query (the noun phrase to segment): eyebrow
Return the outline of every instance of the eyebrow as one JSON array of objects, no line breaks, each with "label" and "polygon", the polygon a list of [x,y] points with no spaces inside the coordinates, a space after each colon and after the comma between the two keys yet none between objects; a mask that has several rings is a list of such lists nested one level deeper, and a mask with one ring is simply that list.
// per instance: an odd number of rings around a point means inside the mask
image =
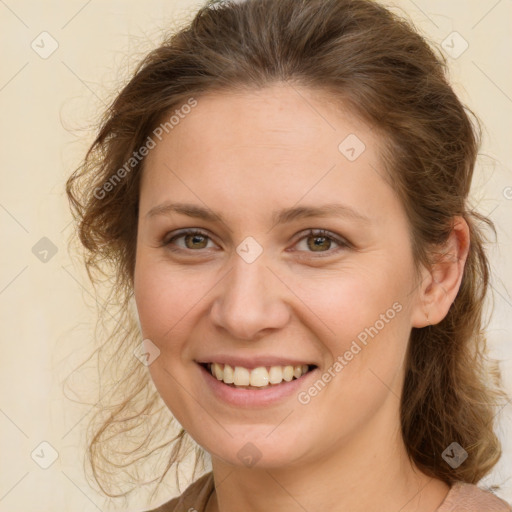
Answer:
[{"label": "eyebrow", "polygon": [[[331,216],[344,217],[357,221],[365,223],[371,222],[370,218],[345,205],[334,203],[316,207],[308,206],[291,207],[280,210],[276,210],[271,213],[272,225],[289,223],[299,219],[315,217],[327,217]],[[208,221],[226,223],[222,215],[202,206],[185,203],[177,203],[165,202],[150,209],[146,215],[146,219],[160,215],[168,215],[176,213]]]}]

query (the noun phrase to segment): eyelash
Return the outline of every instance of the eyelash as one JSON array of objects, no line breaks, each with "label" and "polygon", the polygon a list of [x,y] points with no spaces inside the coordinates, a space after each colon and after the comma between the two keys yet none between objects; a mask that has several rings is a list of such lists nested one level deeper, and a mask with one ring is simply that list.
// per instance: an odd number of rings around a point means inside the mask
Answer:
[{"label": "eyelash", "polygon": [[[326,257],[339,252],[340,250],[352,248],[352,246],[349,242],[331,232],[321,229],[309,229],[296,243],[313,236],[316,238],[323,237],[333,241],[340,246],[337,250],[333,251],[330,250],[316,253],[313,251],[305,251],[319,256],[320,257]],[[210,236],[207,233],[197,229],[191,229],[180,232],[168,240],[163,241],[162,246],[168,247],[172,252],[202,252],[202,250],[183,249],[181,248],[176,249],[171,247],[172,243],[176,240],[183,237],[191,235],[198,235],[206,238],[212,240]]]}]

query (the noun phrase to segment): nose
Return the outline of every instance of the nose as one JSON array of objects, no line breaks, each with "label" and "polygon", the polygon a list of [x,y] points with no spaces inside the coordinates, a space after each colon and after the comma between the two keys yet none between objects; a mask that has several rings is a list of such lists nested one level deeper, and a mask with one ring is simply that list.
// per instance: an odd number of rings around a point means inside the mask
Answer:
[{"label": "nose", "polygon": [[212,322],[218,327],[226,330],[233,339],[244,340],[248,341],[258,339],[271,331],[285,327],[290,319],[290,306],[285,295],[291,293],[270,267],[263,253],[260,257],[249,264],[236,253],[233,258],[233,266],[215,288],[217,292],[210,313]]}]

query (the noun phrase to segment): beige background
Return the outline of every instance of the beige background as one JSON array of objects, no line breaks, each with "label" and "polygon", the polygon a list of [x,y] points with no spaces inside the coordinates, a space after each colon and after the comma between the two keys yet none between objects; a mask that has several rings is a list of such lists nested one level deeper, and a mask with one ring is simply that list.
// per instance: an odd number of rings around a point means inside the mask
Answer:
[{"label": "beige background", "polygon": [[[140,57],[160,40],[160,28],[169,29],[173,20],[185,20],[199,3],[188,0],[117,1],[111,0],[34,1],[0,0],[0,40],[3,58],[0,70],[1,154],[0,224],[1,232],[0,300],[2,348],[0,383],[0,511],[112,510],[105,500],[88,486],[82,471],[83,429],[94,406],[81,406],[64,398],[61,381],[86,354],[94,320],[94,304],[82,267],[68,256],[66,244],[73,227],[63,191],[65,180],[91,141],[90,125]],[[507,389],[512,393],[511,294],[512,177],[511,168],[512,81],[510,64],[512,4],[511,0],[402,0],[393,2],[414,19],[419,29],[438,45],[448,37],[452,81],[463,100],[477,113],[487,127],[473,190],[474,200],[483,213],[490,214],[498,227],[499,245],[492,251],[493,285],[496,308],[488,331],[493,355],[501,360]],[[512,503],[512,404],[499,411],[500,434],[505,452],[497,467],[482,484],[503,484],[498,494]],[[45,236],[57,249],[56,254],[48,253],[46,262],[41,261],[31,249]],[[137,511],[148,507],[146,495],[141,494],[119,509]],[[52,449],[39,443],[48,441],[59,457],[48,469],[42,469],[31,457],[48,460]],[[171,479],[155,504],[178,494]],[[463,49],[464,40],[449,35],[456,30],[469,45],[466,51],[455,59],[453,52]],[[55,52],[44,59],[39,54],[50,49],[53,40],[59,45]]]}]

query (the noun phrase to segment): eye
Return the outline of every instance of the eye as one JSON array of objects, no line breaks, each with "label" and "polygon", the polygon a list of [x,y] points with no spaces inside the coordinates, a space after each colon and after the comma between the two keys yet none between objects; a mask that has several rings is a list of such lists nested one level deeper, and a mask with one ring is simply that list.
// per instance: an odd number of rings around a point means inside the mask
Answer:
[{"label": "eye", "polygon": [[[350,243],[339,236],[326,230],[318,229],[310,229],[306,234],[299,239],[295,245],[300,245],[301,242],[305,241],[306,251],[301,250],[298,252],[323,253],[330,255],[337,252],[342,249],[347,249],[351,247]],[[187,251],[198,251],[202,249],[207,249],[208,241],[211,241],[211,237],[205,232],[197,229],[190,229],[178,233],[174,236],[168,239],[164,239],[162,245],[167,247],[172,251],[176,252]],[[341,249],[332,251],[331,249],[333,242],[338,245]],[[183,245],[175,243],[183,238]],[[291,251],[296,253],[296,250]]]},{"label": "eye", "polygon": [[311,229],[297,242],[297,246],[301,242],[305,241],[305,246],[311,250],[305,252],[327,253],[328,256],[338,252],[340,249],[333,251],[329,250],[331,247],[333,242],[342,248],[347,249],[351,247],[350,243],[335,234],[325,230],[319,229]]},{"label": "eye", "polygon": [[184,238],[185,247],[182,246],[177,249],[169,247],[173,251],[202,249],[206,248],[207,242],[211,238],[205,232],[198,230],[187,230],[180,233],[167,240],[164,240],[163,245],[166,246],[176,245],[175,241]]}]

